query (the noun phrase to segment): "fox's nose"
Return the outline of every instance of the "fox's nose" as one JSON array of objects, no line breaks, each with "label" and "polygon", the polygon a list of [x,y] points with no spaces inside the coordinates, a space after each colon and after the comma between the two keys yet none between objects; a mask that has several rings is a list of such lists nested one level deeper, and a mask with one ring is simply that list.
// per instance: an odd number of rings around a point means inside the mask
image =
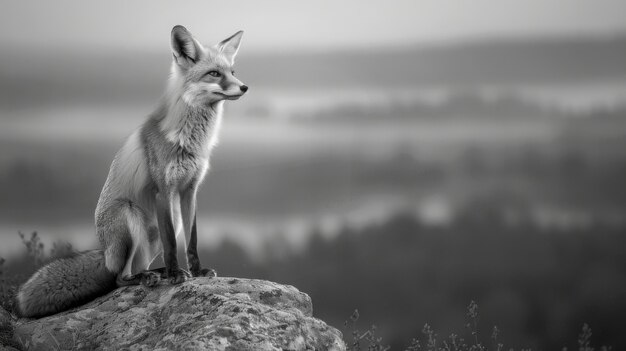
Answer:
[{"label": "fox's nose", "polygon": [[241,85],[240,88],[240,89],[243,93],[247,92],[248,88],[249,87],[245,85]]}]

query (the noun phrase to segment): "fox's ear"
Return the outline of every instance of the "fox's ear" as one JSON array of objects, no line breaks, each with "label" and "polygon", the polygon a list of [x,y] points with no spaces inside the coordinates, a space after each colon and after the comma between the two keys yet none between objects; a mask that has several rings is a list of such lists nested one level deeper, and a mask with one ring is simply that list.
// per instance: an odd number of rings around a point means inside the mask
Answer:
[{"label": "fox's ear", "polygon": [[201,44],[194,39],[192,35],[184,26],[178,25],[173,27],[171,34],[171,44],[175,61],[180,67],[187,68],[195,64],[202,54],[203,48]]},{"label": "fox's ear", "polygon": [[217,44],[218,49],[227,59],[232,64],[234,63],[234,59],[238,51],[243,33],[243,31],[238,31],[233,35],[228,38]]}]

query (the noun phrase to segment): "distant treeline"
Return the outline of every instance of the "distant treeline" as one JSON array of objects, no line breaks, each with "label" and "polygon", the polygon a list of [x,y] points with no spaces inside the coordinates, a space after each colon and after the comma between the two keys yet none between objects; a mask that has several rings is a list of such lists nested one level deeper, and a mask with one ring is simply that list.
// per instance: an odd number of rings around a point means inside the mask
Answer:
[{"label": "distant treeline", "polygon": [[374,323],[387,342],[400,351],[414,337],[419,336],[423,325],[428,322],[445,338],[450,333],[464,331],[464,307],[473,299],[481,305],[482,338],[488,340],[493,326],[497,325],[502,332],[500,337],[507,347],[555,350],[567,346],[572,349],[583,322],[589,323],[594,329],[594,343],[620,349],[626,346],[626,337],[622,330],[626,314],[626,229],[594,225],[584,228],[564,230],[546,230],[529,223],[509,227],[497,215],[477,216],[468,212],[447,227],[427,227],[410,215],[400,214],[381,224],[361,229],[344,228],[336,237],[329,239],[318,233],[313,235],[303,252],[288,255],[279,245],[268,247],[269,259],[259,262],[252,261],[240,247],[231,242],[225,242],[218,249],[202,252],[203,259],[223,275],[261,278],[291,284],[310,294],[314,301],[315,315],[339,327],[356,307],[361,313],[362,328]]},{"label": "distant treeline", "polygon": [[452,92],[440,101],[435,102],[416,98],[408,101],[389,97],[387,101],[383,102],[358,103],[352,102],[341,103],[336,105],[323,105],[318,109],[310,109],[296,112],[294,121],[301,122],[325,122],[329,123],[344,122],[365,122],[397,120],[439,119],[460,118],[466,119],[477,118],[486,118],[498,120],[514,119],[518,120],[533,119],[557,119],[567,117],[579,117],[566,112],[531,101],[515,94],[502,94],[496,97],[488,98],[479,92],[473,92],[462,91],[456,93]]},{"label": "distant treeline", "polygon": [[[274,155],[262,149],[246,150],[247,156],[253,155],[267,164],[251,167],[243,160],[238,162],[241,152],[225,145],[215,157],[215,166],[199,197],[201,214],[229,213],[234,216],[253,214],[289,217],[293,212],[308,214],[351,199],[358,203],[359,196],[387,194],[403,197],[412,202],[419,202],[421,194],[453,194],[451,202],[476,203],[477,198],[487,199],[480,204],[495,207],[511,206],[523,210],[539,205],[586,213],[623,215],[626,210],[626,189],[623,185],[626,178],[626,125],[622,119],[617,126],[610,118],[599,121],[573,121],[558,140],[547,144],[518,144],[498,146],[476,143],[440,147],[433,151],[398,142],[395,151],[382,158],[372,158],[349,146],[332,154],[312,152],[296,159]],[[36,145],[27,150],[23,144],[5,144],[0,142],[2,146],[18,155],[0,161],[0,219],[5,222],[70,223],[77,221],[88,223],[92,221],[94,209],[115,148],[96,145]],[[226,161],[240,167],[228,169]],[[22,229],[46,229],[40,226]]]}]

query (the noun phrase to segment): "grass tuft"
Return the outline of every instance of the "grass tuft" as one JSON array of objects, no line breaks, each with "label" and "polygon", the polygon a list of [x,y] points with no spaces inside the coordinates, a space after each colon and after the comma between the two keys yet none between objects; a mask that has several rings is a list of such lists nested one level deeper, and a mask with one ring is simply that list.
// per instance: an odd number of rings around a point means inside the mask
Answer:
[{"label": "grass tuft", "polygon": [[[413,338],[410,343],[405,349],[405,351],[500,351],[504,350],[504,344],[499,340],[500,331],[497,326],[493,326],[491,336],[491,347],[485,346],[488,343],[482,343],[479,337],[479,306],[475,301],[471,301],[467,308],[466,338],[453,333],[446,339],[439,341],[437,334],[431,326],[426,322],[421,330],[422,338]],[[349,333],[351,336],[351,340],[346,340],[347,349],[350,351],[386,351],[391,349],[390,346],[383,344],[381,337],[376,336],[376,326],[374,325],[364,332],[357,328],[357,322],[360,316],[358,310],[355,310],[349,318],[344,323],[344,328],[350,328]],[[592,334],[591,329],[587,324],[584,324],[581,333],[578,338],[579,351],[595,351],[595,348],[591,346],[591,338]],[[613,349],[609,346],[603,346],[598,350],[603,351],[609,351]],[[525,349],[523,348],[519,351],[529,351],[532,349]],[[562,351],[568,351],[567,347],[563,347]],[[510,351],[514,351],[514,348],[509,348]]]}]

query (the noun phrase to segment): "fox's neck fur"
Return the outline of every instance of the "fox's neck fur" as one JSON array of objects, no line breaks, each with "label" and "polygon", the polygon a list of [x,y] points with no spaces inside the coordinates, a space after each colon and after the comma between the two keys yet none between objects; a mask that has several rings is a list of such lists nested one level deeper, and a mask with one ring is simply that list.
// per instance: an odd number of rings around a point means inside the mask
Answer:
[{"label": "fox's neck fur", "polygon": [[162,100],[162,115],[159,124],[160,129],[169,141],[186,150],[193,153],[207,156],[211,149],[218,141],[218,136],[221,125],[223,110],[223,101],[219,101],[206,106],[193,105],[191,100],[186,98],[183,85],[184,83],[178,68],[173,63],[171,76],[168,82],[165,94]]}]

